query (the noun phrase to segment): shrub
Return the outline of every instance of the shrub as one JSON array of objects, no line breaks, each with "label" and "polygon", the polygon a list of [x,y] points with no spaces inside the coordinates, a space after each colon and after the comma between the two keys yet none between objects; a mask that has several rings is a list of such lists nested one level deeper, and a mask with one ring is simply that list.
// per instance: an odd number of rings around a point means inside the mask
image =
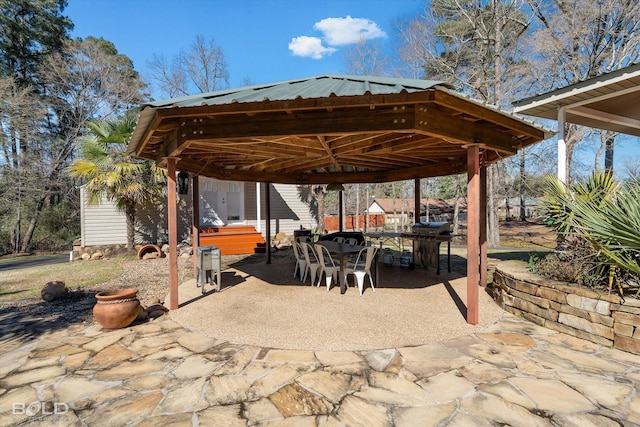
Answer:
[{"label": "shrub", "polygon": [[[636,179],[620,184],[615,181],[611,174],[595,172],[589,179],[568,186],[554,178],[547,179],[543,200],[543,212],[547,220],[564,239],[560,246],[573,262],[573,275],[577,275],[576,282],[583,284],[598,285],[604,283],[609,287],[616,283],[621,293],[634,288],[640,293],[637,283],[640,276],[640,190],[640,184]],[[556,268],[556,277],[564,274],[561,269]],[[553,263],[551,259],[546,263]]]}]

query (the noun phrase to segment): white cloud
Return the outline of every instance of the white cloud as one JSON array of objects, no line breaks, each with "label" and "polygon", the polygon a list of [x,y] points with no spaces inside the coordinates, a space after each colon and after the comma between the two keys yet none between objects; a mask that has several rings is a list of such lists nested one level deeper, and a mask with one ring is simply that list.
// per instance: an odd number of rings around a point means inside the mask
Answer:
[{"label": "white cloud", "polygon": [[325,56],[331,54],[337,50],[334,48],[322,46],[322,40],[316,37],[300,36],[292,39],[288,46],[289,50],[296,56],[309,57],[316,59],[321,59]]},{"label": "white cloud", "polygon": [[344,18],[327,18],[320,21],[314,25],[314,29],[321,31],[327,44],[331,46],[338,46],[356,43],[361,39],[367,40],[372,39],[386,37],[386,33],[373,21],[365,18],[354,18],[348,16]]}]

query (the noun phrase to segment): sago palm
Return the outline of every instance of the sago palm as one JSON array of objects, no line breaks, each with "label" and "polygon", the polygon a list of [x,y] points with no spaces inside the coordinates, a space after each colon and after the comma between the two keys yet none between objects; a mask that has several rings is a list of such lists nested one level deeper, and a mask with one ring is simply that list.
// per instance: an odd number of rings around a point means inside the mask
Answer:
[{"label": "sago palm", "polygon": [[70,176],[81,179],[85,182],[89,204],[99,204],[103,197],[114,202],[117,208],[125,212],[127,223],[127,249],[132,250],[135,243],[135,222],[137,206],[143,202],[152,200],[161,194],[163,189],[162,185],[166,180],[166,171],[156,167],[154,163],[132,157],[126,154],[126,149],[136,124],[135,120],[128,118],[113,120],[98,120],[85,123],[89,133],[78,140],[78,148],[79,156],[71,165],[68,170]]}]

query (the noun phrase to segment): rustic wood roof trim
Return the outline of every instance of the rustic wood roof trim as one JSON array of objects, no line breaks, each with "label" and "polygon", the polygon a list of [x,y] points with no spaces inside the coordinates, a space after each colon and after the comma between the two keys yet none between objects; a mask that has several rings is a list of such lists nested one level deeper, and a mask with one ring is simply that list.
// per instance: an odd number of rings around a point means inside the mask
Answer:
[{"label": "rustic wood roof trim", "polygon": [[[479,145],[486,153],[486,161],[491,162],[515,153],[518,148],[544,139],[545,132],[521,120],[438,86],[418,90],[399,84],[392,87],[397,93],[346,95],[321,98],[303,98],[266,100],[218,105],[192,105],[199,98],[182,99],[175,108],[168,102],[144,108],[129,148],[139,156],[153,160],[162,167],[167,157],[179,157],[178,169],[215,178],[243,181],[269,181],[286,183],[379,182],[428,177],[464,172],[468,145]],[[341,89],[353,91],[354,81],[347,81]]]}]

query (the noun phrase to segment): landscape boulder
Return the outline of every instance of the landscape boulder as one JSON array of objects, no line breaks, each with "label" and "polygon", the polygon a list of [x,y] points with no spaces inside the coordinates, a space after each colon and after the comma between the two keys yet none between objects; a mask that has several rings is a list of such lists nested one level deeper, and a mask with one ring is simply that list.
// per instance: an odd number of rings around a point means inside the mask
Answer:
[{"label": "landscape boulder", "polygon": [[61,297],[65,295],[68,291],[64,282],[56,280],[57,281],[51,281],[45,284],[41,291],[41,296],[44,301],[50,302]]}]

